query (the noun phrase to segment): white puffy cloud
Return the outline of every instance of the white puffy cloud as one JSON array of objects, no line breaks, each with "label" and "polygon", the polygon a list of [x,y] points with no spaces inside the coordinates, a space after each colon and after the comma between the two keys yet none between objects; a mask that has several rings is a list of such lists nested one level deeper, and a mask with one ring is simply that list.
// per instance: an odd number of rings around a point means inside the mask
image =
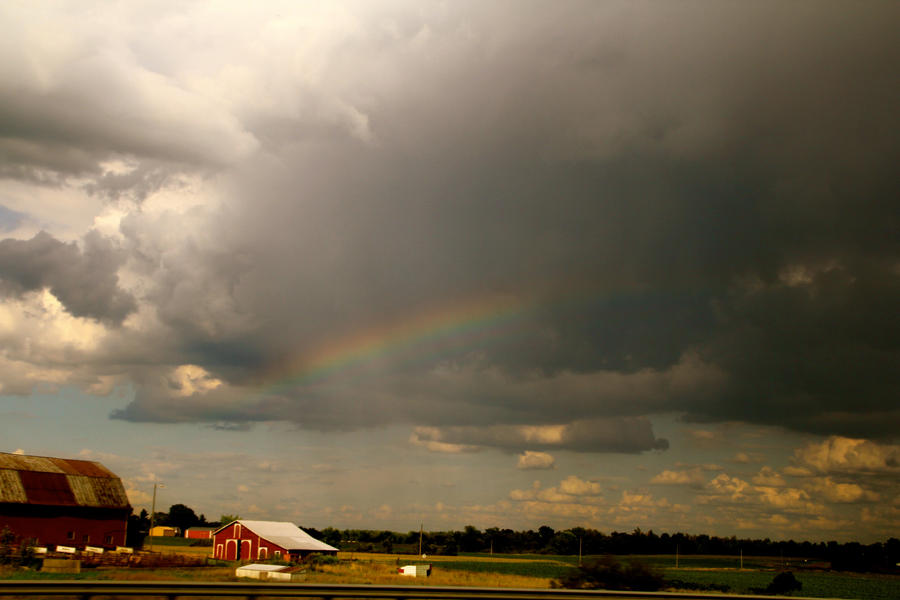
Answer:
[{"label": "white puffy cloud", "polygon": [[224,382],[213,377],[202,366],[186,364],[178,366],[174,369],[169,378],[169,386],[174,390],[174,394],[182,397],[205,393],[220,387]]},{"label": "white puffy cloud", "polygon": [[[99,172],[102,162],[121,156],[186,163],[221,165],[245,157],[259,146],[256,138],[245,129],[232,107],[194,81],[155,61],[155,52],[147,42],[154,36],[168,37],[176,32],[165,32],[166,15],[139,15],[129,7],[104,7],[86,20],[82,10],[71,7],[24,5],[0,14],[6,35],[4,58],[0,63],[0,74],[8,81],[16,81],[15,94],[8,88],[0,91],[6,100],[6,111],[21,124],[13,134],[5,136],[0,147],[6,157],[4,174],[39,178],[42,173],[73,175]],[[144,18],[154,35],[136,41],[129,18]]]},{"label": "white puffy cloud", "polygon": [[809,493],[802,489],[762,486],[756,486],[753,491],[761,502],[779,509],[784,509],[796,511],[802,511],[808,514],[816,514],[824,512],[824,505],[814,500]]},{"label": "white puffy cloud", "polygon": [[532,470],[553,469],[555,466],[555,460],[553,456],[547,453],[527,450],[518,456],[517,468],[524,470]]},{"label": "white puffy cloud", "polygon": [[418,427],[411,433],[409,441],[412,445],[424,447],[431,452],[453,454],[457,454],[467,452],[476,452],[482,449],[475,445],[459,444],[440,441],[440,432],[436,428],[430,427]]},{"label": "white puffy cloud", "polygon": [[900,445],[884,444],[863,439],[857,439],[838,436],[832,436],[821,442],[814,442],[795,451],[794,459],[801,468],[811,468],[824,473],[840,472],[851,473],[900,473]]},{"label": "white puffy cloud", "polygon": [[809,482],[807,486],[811,493],[817,497],[824,497],[828,502],[839,503],[876,502],[880,499],[879,494],[873,491],[868,490],[856,483],[841,482],[833,480],[831,477],[819,477]]},{"label": "white puffy cloud", "polygon": [[748,464],[761,462],[763,460],[760,454],[758,453],[737,452],[732,458],[731,461],[738,464]]},{"label": "white puffy cloud", "polygon": [[796,477],[810,477],[814,475],[813,471],[807,468],[802,467],[798,467],[794,465],[788,465],[782,470],[785,475]]},{"label": "white puffy cloud", "polygon": [[151,494],[141,489],[134,487],[134,483],[126,479],[123,483],[129,502],[132,506],[149,506],[152,502],[152,498]]},{"label": "white puffy cloud", "polygon": [[537,501],[549,503],[575,503],[579,502],[596,503],[602,500],[600,495],[602,490],[599,483],[582,479],[574,475],[570,475],[564,479],[556,486],[542,488],[540,481],[535,481],[530,489],[515,489],[510,492],[509,499],[517,501]]},{"label": "white puffy cloud", "polygon": [[583,480],[574,475],[571,475],[560,482],[559,487],[560,491],[566,494],[577,496],[596,496],[600,494],[602,488],[598,482]]},{"label": "white puffy cloud", "polygon": [[704,483],[704,478],[700,468],[676,471],[674,470],[665,470],[659,473],[651,479],[650,483],[662,485],[684,485],[694,487],[701,487]]},{"label": "white puffy cloud", "polygon": [[786,485],[784,478],[776,471],[770,467],[764,466],[752,479],[753,483],[761,486],[782,487]]},{"label": "white puffy cloud", "polygon": [[749,483],[736,477],[732,477],[722,472],[714,478],[707,484],[707,488],[716,494],[725,496],[734,501],[744,499],[751,488]]}]

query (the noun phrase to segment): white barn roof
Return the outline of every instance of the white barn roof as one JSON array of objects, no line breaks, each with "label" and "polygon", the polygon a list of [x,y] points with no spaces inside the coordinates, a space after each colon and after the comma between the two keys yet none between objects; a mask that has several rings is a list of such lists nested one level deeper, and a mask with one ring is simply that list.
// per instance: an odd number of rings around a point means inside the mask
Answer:
[{"label": "white barn roof", "polygon": [[[237,522],[262,538],[287,550],[316,551],[338,551],[338,549],[314,538],[292,523],[288,522],[237,520]],[[232,524],[230,523],[220,528],[217,532]]]}]

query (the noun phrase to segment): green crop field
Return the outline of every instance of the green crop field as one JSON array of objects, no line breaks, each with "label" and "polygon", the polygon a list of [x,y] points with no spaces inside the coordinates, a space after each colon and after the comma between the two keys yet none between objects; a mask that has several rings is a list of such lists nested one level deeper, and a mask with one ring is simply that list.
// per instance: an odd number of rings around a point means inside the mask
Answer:
[{"label": "green crop field", "polygon": [[[801,596],[828,598],[846,598],[862,600],[900,600],[900,576],[865,574],[804,570],[796,567],[807,563],[800,557],[744,557],[742,571],[740,557],[714,556],[679,556],[677,570],[674,555],[636,555],[617,557],[623,561],[640,561],[661,572],[667,580],[704,586],[713,585],[727,585],[731,594],[751,594],[754,588],[764,589],[781,569],[791,570],[802,584]],[[517,555],[513,554],[482,554],[466,553],[468,560],[439,564],[442,569],[466,569],[479,572],[526,575],[556,579],[578,563],[578,557],[540,554]],[[586,562],[599,557],[586,555],[582,560]],[[506,559],[502,562],[492,562],[492,559]]]},{"label": "green crop field", "polygon": [[[849,598],[861,600],[897,600],[900,596],[900,577],[823,572],[795,572],[794,576],[803,585],[798,595],[809,597],[834,598]],[[753,588],[764,589],[774,576],[775,572],[769,571],[731,571],[670,569],[663,572],[668,580],[680,580],[688,583],[706,585],[713,584],[729,586],[729,593],[742,594],[753,593]]]}]

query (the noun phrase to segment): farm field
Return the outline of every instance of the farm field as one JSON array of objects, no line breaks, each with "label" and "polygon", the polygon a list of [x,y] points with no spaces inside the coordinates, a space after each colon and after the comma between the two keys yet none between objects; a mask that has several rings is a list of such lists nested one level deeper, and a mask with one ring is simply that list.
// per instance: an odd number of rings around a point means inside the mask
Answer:
[{"label": "farm field", "polygon": [[[322,564],[308,569],[305,581],[311,583],[398,584],[414,585],[545,588],[577,564],[577,557],[549,555],[503,555],[469,554],[458,556],[429,556],[425,559],[414,555],[341,552],[337,564]],[[635,556],[620,558],[625,561],[639,560],[661,571],[667,580],[706,585],[713,584],[729,586],[729,593],[741,594],[752,593],[752,588],[765,588],[779,570],[781,557],[744,557],[744,570],[738,569],[739,559],[719,556],[697,556],[679,557],[679,569],[674,567],[674,556]],[[863,600],[895,600],[900,597],[900,576],[850,574],[798,569],[793,572],[803,586],[799,596],[828,598],[853,598]],[[167,569],[87,569],[74,578],[106,580],[168,580],[235,581],[234,566],[219,566]],[[398,565],[433,564],[432,576],[426,579],[400,577],[395,573]],[[154,543],[156,551],[197,556],[201,552],[208,555],[210,548],[175,544],[158,545]],[[0,575],[3,579],[69,579],[74,575],[43,574],[38,572],[4,571]],[[784,559],[787,565],[796,564],[799,559]]]},{"label": "farm field", "polygon": [[[469,585],[452,583],[437,583],[434,576],[443,571],[457,571],[481,576],[474,577],[471,585],[500,586],[498,577],[508,576],[523,577],[542,582],[529,587],[548,587],[551,580],[559,577],[578,563],[577,556],[542,555],[470,554],[455,556],[430,556],[425,560],[415,556],[403,556],[384,554],[340,553],[339,557],[348,559],[352,557],[358,562],[405,564],[430,563],[434,565],[434,574],[430,579],[433,585]],[[650,555],[620,557],[623,561],[638,560],[661,571],[667,580],[678,580],[691,584],[723,584],[729,586],[729,593],[742,594],[752,593],[752,588],[765,588],[779,570],[783,559],[786,569],[803,562],[803,558],[759,557],[744,557],[744,569],[740,569],[740,557],[706,556],[679,556],[679,568],[675,568],[674,556]],[[896,576],[819,571],[797,569],[792,571],[803,586],[801,596],[829,598],[851,598],[863,600],[895,600],[900,597],[900,576]],[[598,557],[586,556],[582,559],[586,561]]]}]

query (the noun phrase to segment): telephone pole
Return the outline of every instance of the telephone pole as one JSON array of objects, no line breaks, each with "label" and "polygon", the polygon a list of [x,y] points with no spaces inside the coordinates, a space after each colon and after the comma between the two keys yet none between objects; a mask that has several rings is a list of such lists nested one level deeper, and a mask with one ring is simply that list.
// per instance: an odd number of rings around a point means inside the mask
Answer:
[{"label": "telephone pole", "polygon": [[155,510],[157,487],[162,488],[166,488],[163,484],[159,482],[155,482],[153,488],[152,503],[151,507],[150,530],[148,534],[150,538],[150,551],[153,552],[153,531],[155,520]]}]

